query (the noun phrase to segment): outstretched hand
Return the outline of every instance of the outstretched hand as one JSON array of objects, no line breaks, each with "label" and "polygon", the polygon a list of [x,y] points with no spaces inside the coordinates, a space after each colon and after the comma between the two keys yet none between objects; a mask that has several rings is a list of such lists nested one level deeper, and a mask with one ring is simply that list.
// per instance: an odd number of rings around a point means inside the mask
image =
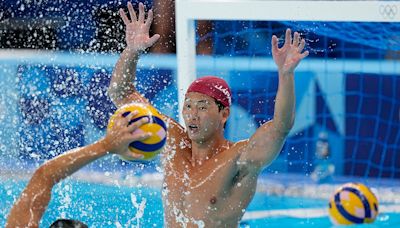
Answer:
[{"label": "outstretched hand", "polygon": [[149,122],[149,118],[143,118],[131,124],[128,124],[138,112],[135,111],[124,117],[121,115],[116,118],[114,124],[112,128],[107,130],[107,134],[105,138],[105,141],[110,152],[116,154],[122,155],[125,157],[132,159],[139,159],[143,157],[143,155],[135,154],[128,149],[129,144],[134,141],[141,141],[147,139],[152,135],[149,133],[144,133],[141,131],[135,131],[141,126]]},{"label": "outstretched hand", "polygon": [[145,12],[143,3],[139,3],[139,18],[136,14],[131,3],[128,1],[128,9],[130,17],[130,21],[122,8],[119,11],[120,15],[126,26],[126,38],[127,48],[128,48],[135,52],[143,52],[147,48],[151,47],[160,37],[160,35],[156,34],[151,37],[149,36],[149,32],[153,19],[153,11],[151,10],[148,11],[147,20],[145,20]]},{"label": "outstretched hand", "polygon": [[295,69],[301,60],[308,56],[309,52],[307,51],[303,52],[305,45],[305,40],[300,38],[300,34],[297,32],[294,33],[294,36],[292,40],[291,30],[287,28],[286,32],[284,45],[280,49],[278,46],[278,39],[274,34],[271,41],[272,47],[272,52],[273,58],[275,62],[278,67],[279,72],[283,74],[293,73]]}]

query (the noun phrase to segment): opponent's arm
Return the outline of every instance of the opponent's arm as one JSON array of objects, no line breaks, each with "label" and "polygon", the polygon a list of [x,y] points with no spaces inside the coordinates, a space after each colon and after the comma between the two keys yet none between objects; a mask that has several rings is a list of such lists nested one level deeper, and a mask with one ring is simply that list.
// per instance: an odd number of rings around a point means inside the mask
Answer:
[{"label": "opponent's arm", "polygon": [[261,126],[249,140],[244,152],[240,157],[240,161],[248,165],[251,171],[259,172],[265,166],[270,164],[276,157],[282,148],[286,137],[294,124],[295,112],[294,70],[302,59],[309,55],[308,51],[303,52],[305,44],[304,39],[301,39],[299,33],[295,32],[292,40],[291,32],[288,28],[286,32],[285,42],[282,48],[278,48],[278,38],[274,35],[272,38],[272,52],[274,61],[278,67],[279,79],[278,91],[276,96],[273,119]]},{"label": "opponent's arm", "polygon": [[65,178],[69,176],[87,164],[105,155],[109,152],[113,153],[121,150],[121,154],[133,158],[141,157],[128,151],[128,145],[133,141],[146,139],[150,135],[146,134],[132,134],[136,129],[148,120],[144,118],[128,126],[128,122],[136,113],[132,113],[124,118],[122,116],[117,118],[114,126],[108,131],[106,136],[100,140],[90,145],[83,147],[74,149],[52,159],[40,166],[34,173],[28,184],[18,199],[13,206],[7,219],[6,228],[21,227],[38,227],[41,218],[46,209],[51,198],[51,193],[53,186]]},{"label": "opponent's arm", "polygon": [[[139,16],[137,16],[130,1],[128,5],[130,20],[122,9],[120,9],[120,15],[126,27],[126,42],[127,46],[121,55],[114,69],[108,92],[112,100],[117,107],[133,102],[145,103],[150,104],[150,102],[136,90],[135,85],[136,72],[137,64],[140,54],[155,43],[160,37],[160,35],[156,34],[149,38],[149,31],[153,18],[153,11],[149,9],[147,19],[145,21],[145,11],[144,6],[141,2],[139,5]],[[164,119],[167,123],[168,127],[168,145],[180,144],[179,140],[185,140],[186,133],[181,125],[173,119],[164,115]],[[163,153],[169,151],[167,148]]]},{"label": "opponent's arm", "polygon": [[121,55],[115,66],[110,84],[108,90],[109,95],[113,102],[119,107],[132,101],[149,103],[142,95],[137,92],[134,84],[136,76],[136,72],[137,64],[140,54],[153,45],[160,37],[160,35],[156,34],[151,37],[149,36],[149,32],[153,19],[153,11],[149,10],[146,21],[145,18],[145,12],[143,3],[139,3],[139,16],[137,17],[132,5],[129,1],[128,4],[128,9],[130,17],[129,20],[123,9],[119,10],[120,15],[126,27],[126,42],[127,46]]}]

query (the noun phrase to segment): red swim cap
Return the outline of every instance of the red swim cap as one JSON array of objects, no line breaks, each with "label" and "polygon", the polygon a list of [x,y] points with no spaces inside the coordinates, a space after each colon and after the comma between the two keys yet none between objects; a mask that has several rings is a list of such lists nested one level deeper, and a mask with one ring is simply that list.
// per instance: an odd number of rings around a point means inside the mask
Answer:
[{"label": "red swim cap", "polygon": [[232,101],[231,100],[232,95],[229,87],[225,80],[222,79],[214,76],[205,76],[195,80],[189,87],[186,93],[192,92],[196,92],[204,94],[209,96],[215,99],[220,102],[226,107],[230,107]]}]

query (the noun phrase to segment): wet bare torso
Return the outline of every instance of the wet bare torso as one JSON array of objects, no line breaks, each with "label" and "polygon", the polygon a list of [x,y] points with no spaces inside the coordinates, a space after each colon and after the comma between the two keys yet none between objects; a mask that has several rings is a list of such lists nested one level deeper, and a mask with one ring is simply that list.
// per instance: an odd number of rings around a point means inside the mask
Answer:
[{"label": "wet bare torso", "polygon": [[[257,174],[246,169],[244,165],[237,164],[240,154],[245,153],[247,142],[243,141],[232,145],[226,150],[219,153],[205,162],[201,165],[192,165],[191,156],[190,140],[183,127],[173,120],[166,117],[168,125],[168,144],[163,152],[164,180],[162,194],[164,210],[165,226],[173,228],[180,227],[237,227],[247,207],[254,195],[257,181]],[[147,102],[140,94],[135,92],[127,100],[132,101]]]},{"label": "wet bare torso", "polygon": [[245,141],[230,145],[230,148],[223,151],[201,164],[192,164],[190,160],[191,154],[190,146],[186,142],[186,146],[181,143],[175,143],[175,147],[168,147],[166,153],[170,156],[164,164],[165,174],[165,178],[163,186],[163,198],[165,218],[167,227],[237,227],[240,220],[243,215],[246,208],[254,195],[257,179],[257,175],[252,174],[241,165],[237,163],[239,156],[245,149]]}]

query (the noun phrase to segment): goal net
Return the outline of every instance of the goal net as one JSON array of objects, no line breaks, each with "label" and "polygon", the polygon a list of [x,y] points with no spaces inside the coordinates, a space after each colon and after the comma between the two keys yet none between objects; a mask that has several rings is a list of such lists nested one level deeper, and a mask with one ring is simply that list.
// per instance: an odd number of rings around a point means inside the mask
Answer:
[{"label": "goal net", "polygon": [[[177,1],[177,42],[179,99],[181,103],[188,84],[198,76],[212,74],[222,77],[228,81],[233,91],[233,104],[226,132],[228,138],[235,141],[247,138],[262,124],[272,118],[278,83],[277,70],[271,57],[271,36],[275,33],[283,44],[285,28],[300,32],[307,42],[306,49],[310,51],[309,57],[301,62],[295,72],[296,88],[296,121],[283,149],[275,162],[267,170],[271,172],[288,172],[310,174],[318,163],[316,152],[318,142],[325,142],[329,147],[330,152],[329,161],[336,166],[336,174],[340,175],[385,178],[400,178],[400,3],[391,1]],[[196,46],[208,39],[212,40],[211,56],[196,55]],[[209,33],[204,34],[196,29],[200,21],[209,21],[212,26]]]}]

